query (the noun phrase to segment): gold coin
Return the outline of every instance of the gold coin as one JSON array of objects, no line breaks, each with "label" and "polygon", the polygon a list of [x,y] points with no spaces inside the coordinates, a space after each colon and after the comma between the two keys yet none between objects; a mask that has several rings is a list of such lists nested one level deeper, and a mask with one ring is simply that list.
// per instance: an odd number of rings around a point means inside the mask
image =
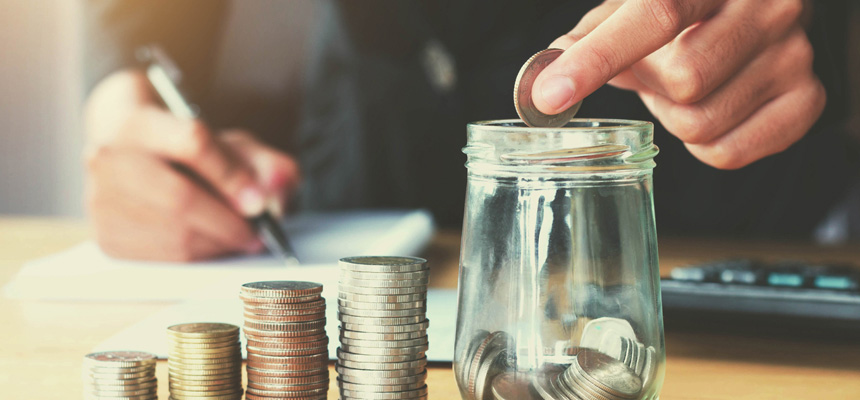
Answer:
[{"label": "gold coin", "polygon": [[239,327],[235,325],[223,323],[185,323],[171,326],[166,329],[169,337],[183,338],[202,339],[221,338],[234,336],[238,337],[239,331]]}]

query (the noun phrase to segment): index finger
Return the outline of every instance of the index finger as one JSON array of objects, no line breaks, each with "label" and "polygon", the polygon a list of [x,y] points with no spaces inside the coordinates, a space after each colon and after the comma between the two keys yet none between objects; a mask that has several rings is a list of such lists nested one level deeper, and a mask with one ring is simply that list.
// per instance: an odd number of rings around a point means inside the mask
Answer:
[{"label": "index finger", "polygon": [[630,0],[580,40],[572,44],[562,55],[539,74],[532,89],[532,98],[539,111],[551,115],[558,114],[593,92],[616,75],[668,43],[689,26],[703,18],[725,1],[723,0]]}]

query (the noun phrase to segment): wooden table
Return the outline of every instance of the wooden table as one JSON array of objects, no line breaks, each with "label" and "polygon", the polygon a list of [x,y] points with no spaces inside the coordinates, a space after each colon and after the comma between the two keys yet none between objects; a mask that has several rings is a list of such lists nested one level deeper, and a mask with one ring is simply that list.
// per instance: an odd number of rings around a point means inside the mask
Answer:
[{"label": "wooden table", "polygon": [[[793,339],[774,339],[712,333],[708,334],[666,331],[667,371],[661,399],[860,399],[860,337],[857,343],[822,343]],[[3,327],[0,345],[0,399],[64,399],[81,398],[81,357],[103,340],[119,330],[168,305],[156,303],[124,303],[120,304],[13,301],[0,297],[0,318]],[[23,262],[63,249],[91,237],[85,222],[68,220],[0,217],[0,286],[10,281]],[[693,240],[662,240],[660,248],[662,273],[678,265],[733,255],[745,255],[776,259],[794,258],[801,259],[860,262],[860,249],[847,247],[822,249],[806,245],[778,243],[720,242]],[[455,232],[439,234],[426,254],[435,267],[430,284],[439,287],[456,287],[459,238]],[[431,367],[427,377],[432,399],[459,399],[450,364],[442,363]],[[167,399],[167,369],[164,362],[159,362],[160,399]],[[329,397],[336,398],[335,379]]]}]

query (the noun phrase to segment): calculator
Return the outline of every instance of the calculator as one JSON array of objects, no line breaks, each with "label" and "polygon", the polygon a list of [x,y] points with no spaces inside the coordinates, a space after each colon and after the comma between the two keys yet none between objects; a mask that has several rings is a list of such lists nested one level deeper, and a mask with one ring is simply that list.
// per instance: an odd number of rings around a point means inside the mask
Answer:
[{"label": "calculator", "polygon": [[860,333],[860,268],[848,265],[817,264],[794,261],[767,263],[751,259],[733,259],[676,268],[671,271],[670,277],[661,279],[664,320],[667,328],[696,326],[709,329],[719,327],[723,330],[749,331],[778,330],[785,333],[809,334],[817,336],[851,336],[856,339]]}]

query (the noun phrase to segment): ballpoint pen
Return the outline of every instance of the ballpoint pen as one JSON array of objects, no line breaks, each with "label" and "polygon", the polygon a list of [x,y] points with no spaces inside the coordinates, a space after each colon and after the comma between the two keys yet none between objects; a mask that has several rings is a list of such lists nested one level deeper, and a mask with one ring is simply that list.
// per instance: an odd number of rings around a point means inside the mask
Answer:
[{"label": "ballpoint pen", "polygon": [[[146,64],[145,74],[148,80],[167,108],[176,116],[180,118],[194,119],[200,116],[199,108],[189,102],[176,85],[176,81],[181,77],[179,69],[163,50],[157,46],[151,45],[139,48],[136,54],[138,59]],[[269,211],[265,210],[261,214],[255,217],[248,218],[248,222],[254,227],[268,249],[272,254],[281,257],[289,265],[298,265],[299,261],[284,231],[278,222]]]}]

